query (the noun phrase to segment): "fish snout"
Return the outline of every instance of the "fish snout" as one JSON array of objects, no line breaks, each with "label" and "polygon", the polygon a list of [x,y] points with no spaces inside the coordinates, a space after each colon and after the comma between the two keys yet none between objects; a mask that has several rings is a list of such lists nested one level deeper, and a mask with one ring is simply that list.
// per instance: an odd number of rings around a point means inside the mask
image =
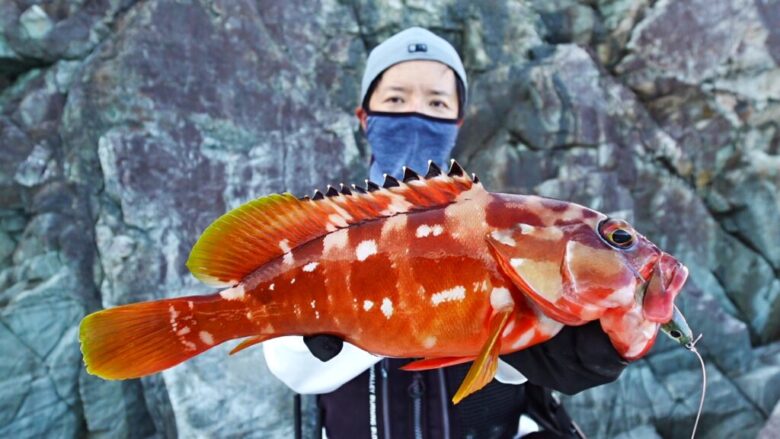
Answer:
[{"label": "fish snout", "polygon": [[643,314],[646,319],[654,322],[663,323],[667,323],[672,319],[674,311],[674,299],[679,293],[688,277],[688,270],[686,266],[667,253],[663,253],[656,265],[647,287],[643,301]]}]

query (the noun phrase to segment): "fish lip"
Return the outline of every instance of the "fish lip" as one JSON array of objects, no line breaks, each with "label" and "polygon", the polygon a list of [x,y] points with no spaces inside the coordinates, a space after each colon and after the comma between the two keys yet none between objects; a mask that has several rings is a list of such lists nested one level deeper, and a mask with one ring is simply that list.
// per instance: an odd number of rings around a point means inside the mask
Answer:
[{"label": "fish lip", "polygon": [[667,253],[663,253],[656,265],[648,284],[643,302],[643,314],[645,318],[651,321],[661,323],[667,323],[673,318],[674,306],[674,300],[681,290],[688,276],[688,270],[686,266]]}]

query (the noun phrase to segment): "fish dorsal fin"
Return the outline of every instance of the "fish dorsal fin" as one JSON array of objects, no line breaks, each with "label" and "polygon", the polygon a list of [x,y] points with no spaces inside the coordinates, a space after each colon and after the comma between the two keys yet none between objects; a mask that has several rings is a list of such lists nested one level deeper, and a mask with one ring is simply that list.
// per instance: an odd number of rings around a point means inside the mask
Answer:
[{"label": "fish dorsal fin", "polygon": [[193,247],[186,264],[194,276],[206,284],[214,286],[233,286],[264,264],[307,242],[340,229],[371,220],[443,206],[455,202],[459,194],[473,189],[484,191],[481,184],[476,182],[453,160],[449,174],[444,174],[433,164],[424,178],[401,181],[391,178],[387,179],[383,188],[372,182],[367,182],[367,189],[344,190],[338,191],[331,187],[326,196],[316,190],[313,197],[298,198],[289,193],[268,195],[248,202],[226,213],[207,227]]}]

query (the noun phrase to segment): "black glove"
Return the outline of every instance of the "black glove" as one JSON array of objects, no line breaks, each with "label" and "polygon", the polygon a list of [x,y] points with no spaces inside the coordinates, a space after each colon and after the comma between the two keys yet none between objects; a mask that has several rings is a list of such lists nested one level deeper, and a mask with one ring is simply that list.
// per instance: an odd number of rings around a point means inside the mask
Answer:
[{"label": "black glove", "polygon": [[620,356],[612,345],[608,337],[602,330],[598,320],[578,327],[566,326],[551,340],[517,352],[500,357],[525,375],[531,383],[557,390],[565,394],[571,395],[586,389],[616,380],[629,363]]},{"label": "black glove", "polygon": [[324,362],[328,361],[340,353],[343,347],[343,340],[337,336],[326,334],[318,334],[316,335],[304,336],[303,340],[309,350],[315,357]]},{"label": "black glove", "polygon": [[[601,329],[598,320],[579,327],[566,326],[553,338],[546,342],[517,352],[500,357],[525,375],[532,383],[557,390],[570,395],[592,387],[616,380],[628,364],[626,360],[622,359],[612,345],[608,337]],[[343,340],[337,336],[326,334],[304,336],[304,342],[314,356],[324,362],[336,356],[343,349]]]}]

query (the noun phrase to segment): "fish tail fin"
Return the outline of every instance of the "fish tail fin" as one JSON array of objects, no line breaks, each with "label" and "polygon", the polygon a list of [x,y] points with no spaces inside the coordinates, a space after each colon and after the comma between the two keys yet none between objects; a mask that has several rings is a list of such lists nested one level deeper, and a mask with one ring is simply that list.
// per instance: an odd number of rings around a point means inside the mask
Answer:
[{"label": "fish tail fin", "polygon": [[193,357],[224,341],[248,335],[237,333],[234,328],[247,327],[247,322],[242,322],[245,312],[234,308],[233,302],[224,300],[217,294],[205,296],[195,296],[131,304],[103,310],[90,314],[83,319],[80,326],[81,349],[88,372],[105,379],[117,380],[141,377],[162,371]]}]

